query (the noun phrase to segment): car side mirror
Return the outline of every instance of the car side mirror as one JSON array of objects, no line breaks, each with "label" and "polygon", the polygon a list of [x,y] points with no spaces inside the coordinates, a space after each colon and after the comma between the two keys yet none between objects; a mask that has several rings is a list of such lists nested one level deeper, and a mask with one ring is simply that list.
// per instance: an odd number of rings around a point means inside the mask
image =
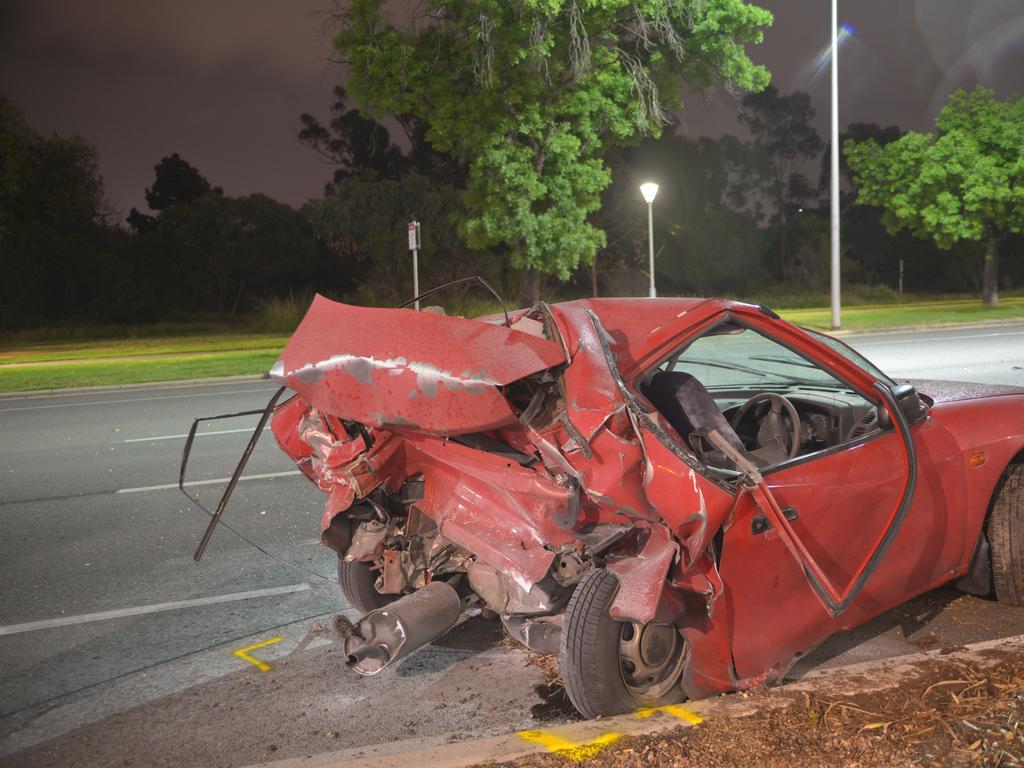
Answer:
[{"label": "car side mirror", "polygon": [[[919,423],[928,413],[928,406],[912,384],[897,384],[893,389],[893,396],[908,425]],[[882,410],[880,414],[880,421],[884,427],[889,427],[889,414]]]}]

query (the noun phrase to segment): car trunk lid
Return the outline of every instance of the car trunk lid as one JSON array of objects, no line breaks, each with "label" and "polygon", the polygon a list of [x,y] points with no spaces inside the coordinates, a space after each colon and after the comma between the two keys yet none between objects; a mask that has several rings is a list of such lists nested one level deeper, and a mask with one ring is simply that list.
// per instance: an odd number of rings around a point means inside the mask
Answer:
[{"label": "car trunk lid", "polygon": [[566,362],[560,344],[533,334],[487,322],[407,309],[371,308],[337,303],[318,295],[271,370],[270,377],[294,390],[316,409],[369,426],[442,435],[455,435],[513,426],[516,422],[516,412],[500,391],[502,386]]}]

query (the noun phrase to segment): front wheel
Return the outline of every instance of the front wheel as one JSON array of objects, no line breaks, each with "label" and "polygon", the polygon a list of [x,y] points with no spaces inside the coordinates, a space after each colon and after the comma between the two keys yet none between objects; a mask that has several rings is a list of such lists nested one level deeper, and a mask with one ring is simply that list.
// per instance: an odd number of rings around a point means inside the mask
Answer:
[{"label": "front wheel", "polygon": [[398,595],[386,595],[378,592],[375,585],[376,581],[376,573],[368,563],[357,561],[348,561],[339,556],[338,561],[338,581],[344,598],[361,614],[365,614],[375,609],[383,607],[397,599]]},{"label": "front wheel", "polygon": [[579,583],[566,609],[560,647],[559,666],[569,698],[580,713],[589,718],[632,711],[642,706],[655,706],[677,702],[683,699],[680,681],[687,657],[684,641],[676,626],[614,621],[608,612],[618,587],[617,576],[604,569],[594,569]]},{"label": "front wheel", "polygon": [[998,488],[987,530],[991,550],[992,572],[996,595],[999,601],[1018,606],[1024,605],[1024,465],[1014,465],[1009,468],[1000,488]]}]

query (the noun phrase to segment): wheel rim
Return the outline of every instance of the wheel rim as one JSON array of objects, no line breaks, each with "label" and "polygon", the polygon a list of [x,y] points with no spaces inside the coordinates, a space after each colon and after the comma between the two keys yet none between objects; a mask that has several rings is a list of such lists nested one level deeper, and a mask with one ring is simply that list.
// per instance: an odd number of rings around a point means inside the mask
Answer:
[{"label": "wheel rim", "polygon": [[685,642],[675,626],[624,622],[620,631],[619,648],[619,666],[625,688],[635,699],[642,701],[657,701],[667,694],[678,683],[686,661]]}]

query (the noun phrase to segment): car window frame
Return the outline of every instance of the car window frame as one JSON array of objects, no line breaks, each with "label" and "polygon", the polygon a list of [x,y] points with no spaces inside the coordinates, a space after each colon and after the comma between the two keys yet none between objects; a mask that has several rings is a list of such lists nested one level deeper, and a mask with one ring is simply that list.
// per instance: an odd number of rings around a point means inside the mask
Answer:
[{"label": "car window frame", "polygon": [[[830,366],[787,343],[763,328],[726,308],[691,332],[667,354],[662,355],[652,364],[646,367],[626,385],[632,397],[650,413],[655,412],[661,417],[660,412],[643,393],[639,385],[656,369],[669,360],[682,354],[683,350],[699,338],[720,325],[731,322],[765,337],[824,371],[878,408],[884,408],[884,399],[855,384]],[[889,424],[852,440],[814,452],[794,457],[760,468],[761,475],[766,476],[856,447],[895,432],[894,425]],[[739,476],[725,478],[699,459],[685,443],[685,439],[677,441],[667,430],[662,429],[666,437],[708,469],[705,477],[713,477],[735,489]],[[853,366],[864,373],[875,382],[879,381],[888,387],[890,382],[879,379],[850,358],[844,358]],[[834,354],[841,353],[830,349],[821,341],[808,334],[812,342]],[[794,326],[804,333],[805,329]]]}]

